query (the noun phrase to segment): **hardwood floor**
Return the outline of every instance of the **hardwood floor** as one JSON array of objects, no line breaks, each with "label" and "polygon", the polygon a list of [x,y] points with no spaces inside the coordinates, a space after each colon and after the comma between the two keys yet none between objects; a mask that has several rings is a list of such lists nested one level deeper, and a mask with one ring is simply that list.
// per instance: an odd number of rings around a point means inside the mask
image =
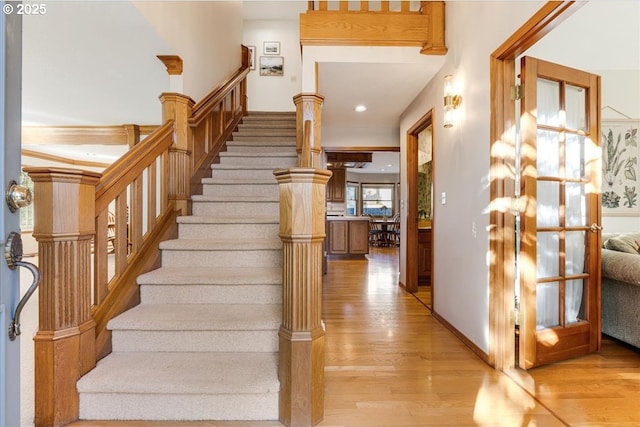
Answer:
[{"label": "hardwood floor", "polygon": [[[398,256],[395,248],[373,248],[368,260],[330,260],[324,286],[324,320],[326,324],[325,417],[320,427],[472,426],[493,427],[615,426],[620,427],[640,426],[640,352],[604,338],[602,352],[526,372],[518,370],[502,373],[490,368],[431,316],[430,311],[415,297],[398,287]],[[115,422],[77,422],[74,427],[126,426],[131,427],[263,427],[280,426],[280,423],[242,423],[220,422],[183,423]]]}]

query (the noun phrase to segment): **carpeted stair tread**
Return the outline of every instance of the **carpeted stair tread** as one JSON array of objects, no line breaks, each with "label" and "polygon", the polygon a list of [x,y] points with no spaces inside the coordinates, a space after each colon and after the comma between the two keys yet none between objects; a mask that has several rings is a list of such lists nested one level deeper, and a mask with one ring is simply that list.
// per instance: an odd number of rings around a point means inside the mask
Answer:
[{"label": "carpeted stair tread", "polygon": [[281,152],[269,153],[255,153],[237,152],[228,151],[224,152],[221,152],[220,155],[221,158],[226,157],[240,157],[253,158],[257,157],[262,158],[270,157],[291,158],[297,158],[297,153],[285,153]]},{"label": "carpeted stair tread", "polygon": [[234,331],[267,330],[277,331],[281,322],[281,306],[274,304],[141,304],[108,321],[108,329],[113,330],[174,331]]},{"label": "carpeted stair tread", "polygon": [[264,179],[259,177],[253,178],[249,177],[245,178],[219,178],[204,178],[200,181],[204,185],[278,185],[277,181],[275,177],[267,179]]},{"label": "carpeted stair tread", "polygon": [[282,282],[282,267],[240,267],[218,268],[214,269],[207,267],[160,267],[160,268],[139,276],[137,279],[138,285],[178,285],[182,284],[191,285],[226,285],[231,286],[240,284],[249,285],[280,285]]},{"label": "carpeted stair tread", "polygon": [[254,203],[275,202],[279,202],[279,195],[271,196],[270,195],[264,196],[246,196],[242,195],[226,196],[198,195],[192,196],[192,201],[197,202],[233,202]]},{"label": "carpeted stair tread", "polygon": [[282,241],[278,238],[268,239],[212,239],[175,239],[164,241],[160,243],[160,250],[167,250],[196,251],[217,250],[235,251],[260,250],[282,250]]},{"label": "carpeted stair tread", "polygon": [[97,367],[89,374],[80,379],[77,386],[80,393],[120,393],[173,394],[249,394],[278,392],[277,368],[278,356],[274,353],[231,353],[209,352],[115,352],[99,362]]},{"label": "carpeted stair tread", "polygon": [[249,165],[245,165],[225,164],[217,163],[212,165],[212,168],[214,171],[218,169],[237,170],[270,170],[272,171],[278,169],[271,166]]},{"label": "carpeted stair tread", "polygon": [[176,219],[179,224],[268,224],[279,223],[279,219],[277,217],[262,215],[257,215],[255,216],[243,216],[239,217],[225,216],[181,216]]}]

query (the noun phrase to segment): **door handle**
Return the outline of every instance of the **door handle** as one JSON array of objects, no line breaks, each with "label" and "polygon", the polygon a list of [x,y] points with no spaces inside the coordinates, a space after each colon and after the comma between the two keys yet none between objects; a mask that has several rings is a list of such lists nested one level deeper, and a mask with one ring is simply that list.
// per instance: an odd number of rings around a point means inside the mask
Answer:
[{"label": "door handle", "polygon": [[37,266],[31,263],[22,261],[23,251],[21,236],[15,232],[11,232],[5,244],[5,259],[10,269],[14,270],[18,267],[23,267],[29,270],[33,276],[33,281],[31,285],[19,302],[17,306],[8,330],[9,337],[12,342],[16,337],[21,334],[20,327],[20,314],[29,299],[36,290],[41,280],[41,273]]},{"label": "door handle", "polygon": [[19,208],[25,207],[31,204],[32,200],[32,193],[29,188],[19,185],[18,185],[16,181],[11,181],[10,185],[5,195],[5,199],[7,204],[9,208],[12,213],[16,212]]},{"label": "door handle", "polygon": [[599,224],[593,223],[590,227],[590,231],[594,233],[595,233],[602,230],[603,228],[604,227],[597,225]]}]

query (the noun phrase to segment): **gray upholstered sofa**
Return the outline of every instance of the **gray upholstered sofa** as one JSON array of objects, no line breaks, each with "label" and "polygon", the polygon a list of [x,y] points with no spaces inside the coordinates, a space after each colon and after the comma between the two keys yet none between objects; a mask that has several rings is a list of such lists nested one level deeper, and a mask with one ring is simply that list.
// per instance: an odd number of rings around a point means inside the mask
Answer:
[{"label": "gray upholstered sofa", "polygon": [[640,233],[622,233],[620,234],[603,234],[602,265],[602,332],[610,336],[634,346],[640,348],[640,253],[638,249],[640,245]]}]

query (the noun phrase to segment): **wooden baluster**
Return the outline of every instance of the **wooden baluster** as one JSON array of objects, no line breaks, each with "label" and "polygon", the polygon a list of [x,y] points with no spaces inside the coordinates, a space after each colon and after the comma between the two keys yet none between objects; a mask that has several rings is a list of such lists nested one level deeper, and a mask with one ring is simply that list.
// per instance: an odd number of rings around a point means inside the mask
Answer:
[{"label": "wooden baluster", "polygon": [[91,242],[95,232],[95,190],[100,174],[69,169],[53,168],[26,168],[27,172],[34,183],[34,199],[35,207],[34,236],[38,242],[39,258],[42,280],[39,290],[39,329],[34,339],[35,375],[35,426],[62,426],[79,418],[79,397],[76,387],[78,379],[95,366],[95,323],[91,315]]},{"label": "wooden baluster", "polygon": [[191,116],[195,102],[187,96],[175,93],[163,93],[160,98],[163,106],[163,122],[170,120],[174,120],[174,144],[170,150],[170,160],[169,185],[170,199],[174,204],[176,209],[182,210],[182,215],[187,215],[191,212],[190,205],[190,182],[193,171],[193,159],[190,157],[193,152],[193,138],[191,129],[188,120]]},{"label": "wooden baluster", "polygon": [[368,1],[362,0],[364,1],[360,1],[360,10],[363,12],[368,12],[369,10],[369,1]]},{"label": "wooden baluster", "polygon": [[115,211],[116,222],[115,227],[116,229],[115,248],[114,252],[115,256],[115,274],[120,275],[126,268],[130,242],[129,229],[129,222],[130,220],[127,199],[127,191],[125,190],[115,198]]},{"label": "wooden baluster", "polygon": [[155,226],[158,213],[157,212],[158,191],[157,182],[157,173],[158,173],[156,160],[148,167],[147,182],[147,196],[146,200],[147,214],[147,231],[152,230]]},{"label": "wooden baluster", "polygon": [[326,170],[295,168],[274,171],[280,190],[280,234],[283,244],[283,305],[282,322],[279,334],[280,421],[287,426],[314,426],[322,420],[324,413],[324,332],[321,320],[322,306],[322,270],[323,240],[325,236],[325,189],[332,172]]},{"label": "wooden baluster", "polygon": [[[93,304],[98,305],[103,301],[108,292],[108,239],[107,235],[108,221],[108,207],[96,215],[96,235],[94,241],[94,293]],[[115,251],[115,241],[112,244]]]},{"label": "wooden baluster", "polygon": [[130,203],[128,211],[129,217],[128,239],[131,246],[131,253],[136,253],[141,246],[143,234],[143,175],[141,174],[135,179],[130,186]]},{"label": "wooden baluster", "polygon": [[324,99],[320,94],[301,93],[293,97],[296,108],[296,121],[297,125],[296,140],[296,148],[298,155],[298,165],[301,161],[302,146],[304,139],[304,123],[308,120],[312,122],[309,140],[310,144],[311,160],[310,167],[315,168],[320,168],[322,163],[321,154],[321,110]]},{"label": "wooden baluster", "polygon": [[340,1],[339,4],[339,9],[341,12],[345,12],[349,10],[348,7],[349,6],[348,1]]},{"label": "wooden baluster", "polygon": [[328,9],[328,1],[324,0],[320,0],[319,3],[319,10],[322,11],[327,11]]},{"label": "wooden baluster", "polygon": [[402,0],[401,3],[401,11],[402,13],[406,13],[410,12],[410,1],[406,0]]},{"label": "wooden baluster", "polygon": [[381,3],[381,11],[384,12],[389,12],[390,8],[390,5],[389,0],[382,0]]}]

